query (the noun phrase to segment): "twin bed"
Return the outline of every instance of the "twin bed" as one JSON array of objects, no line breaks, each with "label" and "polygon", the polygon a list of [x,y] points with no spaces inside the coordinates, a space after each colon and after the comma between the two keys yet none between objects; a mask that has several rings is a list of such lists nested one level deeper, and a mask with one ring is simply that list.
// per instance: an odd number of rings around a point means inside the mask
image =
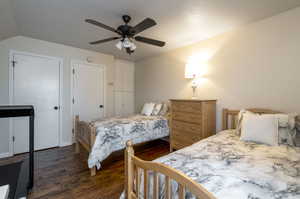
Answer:
[{"label": "twin bed", "polygon": [[76,145],[76,151],[79,152],[79,145],[82,145],[89,153],[88,165],[91,171],[91,176],[95,176],[97,168],[99,170],[101,166],[101,162],[114,152],[124,149],[126,146],[126,141],[131,140],[135,144],[142,144],[154,140],[163,138],[169,135],[168,119],[168,115],[163,116],[159,115],[155,116],[146,116],[138,114],[126,117],[117,117],[106,119],[93,121],[93,122],[80,121],[79,116],[76,116],[75,121]]},{"label": "twin bed", "polygon": [[[231,130],[236,127],[236,117],[239,112],[225,109],[223,112],[223,123],[224,131],[194,144],[190,146],[150,162],[144,161],[134,156],[134,152],[130,140],[127,144],[127,148],[125,152],[126,168],[126,178],[125,191],[120,198],[156,198],[172,198],[229,199],[300,199],[300,148],[285,145],[273,146],[241,141],[235,130]],[[252,112],[263,114],[271,114],[278,113],[275,111],[260,109],[251,109]]]},{"label": "twin bed", "polygon": [[[234,199],[246,198],[251,199],[261,198],[266,199],[300,199],[300,148],[286,145],[272,146],[242,141],[235,132],[236,124],[236,117],[240,111],[224,109],[223,114],[223,131],[183,149],[174,152],[150,162],[141,160],[134,155],[133,144],[160,138],[169,135],[168,118],[160,116],[151,117],[137,116],[88,123],[80,121],[76,117],[76,127],[77,141],[90,151],[89,165],[93,174],[100,165],[101,161],[113,151],[124,148],[126,142],[125,157],[125,191],[120,198],[169,198]],[[279,112],[265,109],[251,109],[252,112],[263,114],[273,114]]]}]

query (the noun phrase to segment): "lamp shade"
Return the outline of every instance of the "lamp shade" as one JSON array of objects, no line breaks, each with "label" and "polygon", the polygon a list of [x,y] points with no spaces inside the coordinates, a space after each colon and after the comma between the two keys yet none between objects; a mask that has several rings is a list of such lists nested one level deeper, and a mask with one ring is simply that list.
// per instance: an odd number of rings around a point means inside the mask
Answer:
[{"label": "lamp shade", "polygon": [[194,62],[188,62],[185,67],[185,78],[190,79],[192,79],[198,76],[200,72],[199,69],[200,71],[200,69],[198,64]]}]

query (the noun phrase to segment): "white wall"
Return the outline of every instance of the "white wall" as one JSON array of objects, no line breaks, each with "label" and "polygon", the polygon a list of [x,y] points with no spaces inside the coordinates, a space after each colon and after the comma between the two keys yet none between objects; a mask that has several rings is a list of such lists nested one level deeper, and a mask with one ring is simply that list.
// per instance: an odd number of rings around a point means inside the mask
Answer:
[{"label": "white wall", "polygon": [[[114,81],[114,58],[113,56],[67,46],[20,36],[17,36],[0,42],[0,104],[9,104],[9,95],[8,97],[9,89],[9,51],[12,50],[22,51],[32,53],[63,58],[64,63],[63,70],[63,116],[62,114],[63,120],[63,144],[70,144],[72,140],[71,126],[72,128],[71,120],[70,105],[70,89],[71,67],[70,65],[71,59],[81,60],[86,61],[87,57],[91,57],[94,63],[102,64],[106,66],[106,84],[107,88],[106,99],[106,108],[107,116],[110,116],[114,114],[114,102],[113,85],[108,83]],[[7,119],[0,119],[0,155],[9,151],[9,135]]]},{"label": "white wall", "polygon": [[198,66],[208,71],[200,82],[198,93],[199,98],[218,99],[217,129],[220,130],[221,124],[221,109],[225,107],[234,109],[255,107],[262,108],[269,108],[283,111],[300,113],[300,31],[299,20],[300,22],[300,7],[289,11],[253,24],[248,25],[237,30],[182,48],[154,57],[142,60],[136,63],[136,109],[140,108],[145,101],[161,101],[173,98],[190,98],[192,94],[191,81],[184,78],[184,71],[185,65],[190,55],[197,54],[199,58],[203,58],[207,64]]}]

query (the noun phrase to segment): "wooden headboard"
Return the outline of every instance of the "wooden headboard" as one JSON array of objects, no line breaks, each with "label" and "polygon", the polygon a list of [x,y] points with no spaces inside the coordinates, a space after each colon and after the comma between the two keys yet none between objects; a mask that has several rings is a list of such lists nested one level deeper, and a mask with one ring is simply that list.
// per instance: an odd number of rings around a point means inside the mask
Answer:
[{"label": "wooden headboard", "polygon": [[[223,109],[222,120],[222,129],[224,130],[231,129],[235,129],[236,127],[238,112],[239,114],[240,110],[235,110]],[[256,108],[251,108],[249,109],[245,109],[252,112],[260,114],[272,114],[281,113],[283,112],[266,109]]]}]

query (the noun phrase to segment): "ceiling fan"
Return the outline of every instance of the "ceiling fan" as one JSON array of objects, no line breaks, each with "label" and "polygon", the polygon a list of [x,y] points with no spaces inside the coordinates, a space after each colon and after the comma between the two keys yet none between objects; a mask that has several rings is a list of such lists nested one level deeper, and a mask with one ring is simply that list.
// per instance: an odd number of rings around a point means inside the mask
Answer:
[{"label": "ceiling fan", "polygon": [[156,46],[163,47],[165,44],[165,42],[145,37],[139,36],[135,36],[137,35],[143,31],[156,25],[156,23],[153,19],[149,18],[144,19],[144,20],[135,26],[133,27],[127,24],[131,21],[131,17],[127,15],[123,15],[122,18],[125,23],[124,25],[120,25],[117,29],[111,27],[92,19],[87,19],[85,20],[86,22],[97,26],[113,32],[119,35],[119,36],[109,38],[96,41],[89,43],[92,45],[98,44],[111,41],[120,39],[118,43],[116,45],[117,48],[121,50],[124,48],[128,54],[130,54],[134,52],[136,48],[136,46],[133,42],[132,40]]}]

